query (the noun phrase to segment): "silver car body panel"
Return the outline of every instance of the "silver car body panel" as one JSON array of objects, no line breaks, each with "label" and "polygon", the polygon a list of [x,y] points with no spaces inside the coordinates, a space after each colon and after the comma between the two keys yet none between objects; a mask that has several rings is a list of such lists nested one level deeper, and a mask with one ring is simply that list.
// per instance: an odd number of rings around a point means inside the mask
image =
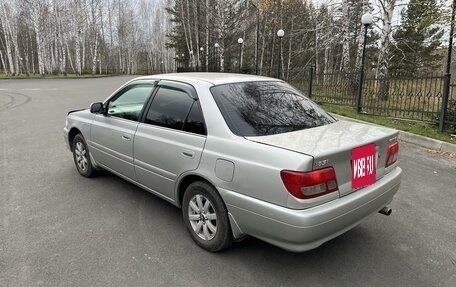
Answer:
[{"label": "silver car body panel", "polygon": [[177,198],[175,192],[175,186],[177,177],[185,172],[197,170],[206,139],[207,137],[166,128],[144,124],[139,124],[134,140],[135,168],[138,182],[174,200]]},{"label": "silver car body panel", "polygon": [[86,139],[90,151],[97,163],[107,166],[116,171],[131,179],[136,180],[136,177],[133,162],[133,139],[139,122],[137,122],[114,117],[108,117],[101,115],[96,115],[92,122],[89,140]]},{"label": "silver car body panel", "polygon": [[[88,110],[74,112],[68,115],[64,135],[68,146],[70,129],[78,129],[89,144],[89,149],[95,163],[174,204],[179,207],[179,185],[188,176],[197,176],[209,182],[218,190],[227,207],[233,234],[237,238],[250,234],[287,250],[302,251],[314,248],[355,226],[368,216],[377,212],[391,201],[400,186],[401,170],[396,163],[385,169],[386,145],[397,137],[397,132],[391,129],[344,121],[305,130],[269,136],[244,138],[233,134],[224,119],[209,89],[215,85],[234,82],[253,81],[279,81],[275,79],[257,76],[214,73],[192,73],[188,74],[170,74],[141,77],[127,83],[114,92],[112,97],[125,86],[135,81],[176,81],[193,86],[197,94],[207,130],[207,136],[193,134],[126,120],[109,121],[109,116],[91,114]],[[305,200],[298,199],[288,193],[280,177],[280,170],[292,170],[309,171],[315,168],[334,165],[340,190],[316,198]],[[372,142],[378,146],[377,180],[374,184],[356,191],[351,190],[347,179],[350,173],[350,160],[347,156],[351,149]],[[132,137],[129,141],[121,138],[126,133]]]}]

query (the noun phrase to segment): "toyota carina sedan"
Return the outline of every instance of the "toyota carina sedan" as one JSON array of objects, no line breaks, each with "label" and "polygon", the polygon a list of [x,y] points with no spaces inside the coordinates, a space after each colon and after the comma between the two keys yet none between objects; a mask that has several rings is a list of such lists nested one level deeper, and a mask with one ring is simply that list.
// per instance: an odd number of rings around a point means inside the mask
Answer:
[{"label": "toyota carina sedan", "polygon": [[105,169],[181,208],[184,221],[191,237],[199,246],[210,251],[219,251],[249,235],[291,251],[299,252],[315,248],[354,227],[368,217],[378,212],[388,215],[392,212],[388,206],[399,189],[402,171],[397,165],[399,147],[396,130],[336,119],[296,89],[281,80],[258,76],[216,73],[184,73],[140,77],[126,83],[104,101],[91,104],[90,109],[69,112],[63,133],[68,147],[72,152],[76,167],[81,176],[92,177],[98,169]]}]

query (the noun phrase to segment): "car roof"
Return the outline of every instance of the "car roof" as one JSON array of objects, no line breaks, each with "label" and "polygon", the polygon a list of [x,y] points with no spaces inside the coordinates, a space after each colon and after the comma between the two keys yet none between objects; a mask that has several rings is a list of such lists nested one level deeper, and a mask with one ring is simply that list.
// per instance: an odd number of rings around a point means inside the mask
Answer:
[{"label": "car roof", "polygon": [[190,83],[199,82],[206,82],[215,85],[219,85],[223,84],[244,82],[261,81],[281,81],[278,79],[272,78],[254,75],[241,74],[225,73],[217,73],[191,72],[186,73],[175,73],[145,76],[137,79],[155,79],[170,80],[181,81]]}]

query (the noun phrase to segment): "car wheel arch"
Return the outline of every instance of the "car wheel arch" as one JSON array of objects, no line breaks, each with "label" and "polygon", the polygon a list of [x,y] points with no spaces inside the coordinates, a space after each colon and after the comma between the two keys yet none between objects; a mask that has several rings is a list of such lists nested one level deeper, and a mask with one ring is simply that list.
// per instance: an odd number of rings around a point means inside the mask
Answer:
[{"label": "car wheel arch", "polygon": [[180,209],[182,206],[182,202],[184,194],[189,185],[190,185],[195,182],[200,181],[204,182],[210,185],[218,193],[217,189],[213,183],[206,178],[198,174],[190,173],[192,174],[187,174],[182,176],[178,181],[178,183],[176,193],[177,205]]},{"label": "car wheel arch", "polygon": [[68,140],[71,152],[72,150],[73,152],[73,141],[77,134],[82,134],[82,133],[78,128],[74,127],[72,128],[71,128],[68,134]]}]

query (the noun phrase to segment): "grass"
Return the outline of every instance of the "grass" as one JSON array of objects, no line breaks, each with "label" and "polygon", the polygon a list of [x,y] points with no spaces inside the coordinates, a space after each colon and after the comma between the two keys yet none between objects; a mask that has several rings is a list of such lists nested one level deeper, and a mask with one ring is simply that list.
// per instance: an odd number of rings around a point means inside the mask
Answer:
[{"label": "grass", "polygon": [[456,144],[456,137],[448,134],[443,134],[439,133],[437,125],[419,122],[400,120],[388,118],[380,116],[376,116],[363,114],[358,114],[352,107],[338,106],[326,104],[320,104],[326,111],[351,118],[373,123],[384,126],[393,128],[399,130],[408,132],[424,136],[451,143]]}]

